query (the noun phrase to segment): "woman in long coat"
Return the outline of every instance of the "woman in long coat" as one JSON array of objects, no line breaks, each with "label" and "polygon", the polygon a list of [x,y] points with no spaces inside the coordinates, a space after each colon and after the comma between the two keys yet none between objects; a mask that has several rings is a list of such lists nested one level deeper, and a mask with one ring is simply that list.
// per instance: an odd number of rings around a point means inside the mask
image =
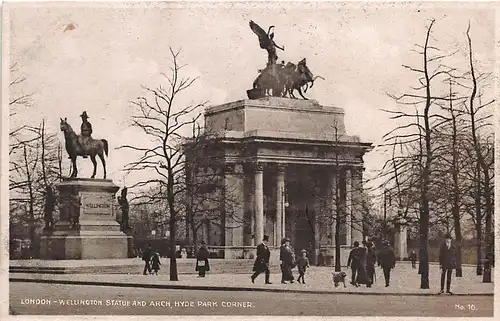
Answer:
[{"label": "woman in long coat", "polygon": [[293,249],[290,245],[290,239],[286,238],[282,240],[282,245],[280,249],[280,255],[282,276],[281,283],[285,284],[286,281],[290,281],[290,283],[294,283],[294,279],[292,270],[295,265],[295,254]]},{"label": "woman in long coat", "polygon": [[198,251],[196,255],[196,266],[195,271],[198,271],[199,274],[198,277],[205,277],[205,273],[210,270],[209,265],[208,256],[209,258],[209,253],[205,245],[205,242],[201,241],[201,246]]},{"label": "woman in long coat", "polygon": [[369,279],[368,279],[366,267],[367,259],[367,246],[366,248],[367,243],[363,240],[363,245],[364,246],[359,249],[360,257],[360,262],[361,262],[357,277],[357,278],[356,282],[359,286],[360,284],[371,285],[371,283]]}]

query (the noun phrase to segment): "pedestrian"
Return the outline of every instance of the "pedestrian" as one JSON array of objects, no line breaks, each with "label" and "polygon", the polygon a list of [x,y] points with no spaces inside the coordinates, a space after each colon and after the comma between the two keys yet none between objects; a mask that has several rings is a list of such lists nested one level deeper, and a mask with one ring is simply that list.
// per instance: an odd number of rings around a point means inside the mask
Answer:
[{"label": "pedestrian", "polygon": [[151,273],[151,268],[150,264],[152,253],[152,249],[151,244],[148,244],[143,252],[142,256],[142,260],[146,263],[145,264],[143,272],[143,275],[147,275],[147,273]]},{"label": "pedestrian", "polygon": [[373,243],[369,240],[366,244],[367,248],[366,259],[366,271],[369,282],[366,287],[372,287],[370,286],[374,283],[375,277],[375,270],[376,256],[375,252],[373,248]]},{"label": "pedestrian", "polygon": [[358,286],[363,284],[369,286],[370,282],[368,278],[366,269],[367,249],[367,243],[366,241],[362,241],[362,247],[359,248],[359,252],[360,262],[358,271],[356,279],[356,283]]},{"label": "pedestrian", "polygon": [[158,252],[156,252],[152,255],[151,262],[152,269],[157,276],[160,269],[161,262],[160,261],[160,256]]},{"label": "pedestrian", "polygon": [[446,293],[453,294],[450,290],[451,282],[452,271],[455,267],[456,253],[455,247],[451,243],[452,239],[450,234],[445,234],[445,242],[441,245],[439,253],[439,262],[442,270],[441,275],[441,288],[438,294],[442,294],[444,289],[445,277],[446,275]]},{"label": "pedestrian", "polygon": [[384,240],[383,245],[384,247],[379,251],[378,258],[378,265],[382,267],[384,275],[385,281],[385,286],[389,288],[390,282],[390,275],[391,269],[395,268],[395,266],[396,260],[394,251],[390,247],[389,242]]},{"label": "pedestrian", "polygon": [[352,274],[351,277],[351,284],[357,287],[357,275],[358,275],[361,263],[361,256],[358,240],[353,243],[354,248],[350,251],[347,264],[347,267],[351,267]]},{"label": "pedestrian", "polygon": [[410,254],[410,258],[413,270],[414,269],[416,268],[416,263],[417,255],[415,250],[412,250]]},{"label": "pedestrian", "polygon": [[307,250],[303,249],[301,252],[301,257],[297,260],[297,264],[299,273],[299,276],[297,280],[298,283],[301,283],[301,278],[302,280],[302,284],[305,284],[304,276],[307,268],[310,267],[309,260],[307,257]]},{"label": "pedestrian", "polygon": [[265,284],[272,284],[270,281],[270,274],[269,265],[270,255],[270,251],[267,245],[269,240],[269,235],[264,235],[262,243],[257,246],[257,256],[253,268],[254,273],[251,278],[253,284],[255,280],[260,273],[265,273]]},{"label": "pedestrian", "polygon": [[280,249],[280,253],[281,267],[282,274],[281,283],[284,284],[288,281],[291,283],[294,283],[294,279],[292,270],[296,263],[295,260],[295,254],[293,249],[290,244],[290,238],[285,238],[282,242]]},{"label": "pedestrian", "polygon": [[195,271],[198,271],[199,274],[198,277],[205,277],[206,272],[210,270],[209,265],[208,256],[209,258],[209,253],[207,249],[204,241],[201,241],[201,246],[198,251],[196,255],[196,266]]}]

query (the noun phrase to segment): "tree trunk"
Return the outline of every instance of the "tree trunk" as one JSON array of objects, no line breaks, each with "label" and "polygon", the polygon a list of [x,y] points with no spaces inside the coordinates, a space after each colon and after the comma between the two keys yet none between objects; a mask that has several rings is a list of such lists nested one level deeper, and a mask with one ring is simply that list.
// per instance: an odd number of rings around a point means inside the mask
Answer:
[{"label": "tree trunk", "polygon": [[171,213],[171,217],[169,221],[169,225],[170,235],[169,239],[170,243],[170,281],[178,281],[177,261],[176,260],[176,227],[175,220],[172,214]]},{"label": "tree trunk", "polygon": [[492,283],[492,269],[491,269],[493,261],[493,249],[492,226],[492,216],[493,212],[491,199],[490,196],[491,195],[490,191],[489,176],[487,172],[485,172],[485,201],[486,213],[485,242],[486,240],[485,258],[483,279],[483,283]]},{"label": "tree trunk", "polygon": [[341,251],[340,244],[340,227],[339,212],[337,212],[335,223],[336,228],[335,231],[335,272],[340,272],[341,270],[341,264],[340,259],[341,261],[341,256],[340,249]]}]

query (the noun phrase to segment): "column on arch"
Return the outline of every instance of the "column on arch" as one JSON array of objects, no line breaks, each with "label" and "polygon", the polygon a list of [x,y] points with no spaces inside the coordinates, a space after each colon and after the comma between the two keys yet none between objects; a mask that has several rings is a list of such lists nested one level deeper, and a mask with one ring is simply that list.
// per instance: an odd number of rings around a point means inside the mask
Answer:
[{"label": "column on arch", "polygon": [[345,178],[345,203],[343,207],[343,213],[345,218],[344,220],[345,224],[346,238],[346,245],[351,245],[356,239],[353,240],[352,235],[352,214],[353,210],[352,193],[353,189],[352,186],[352,171],[348,168],[344,170]]},{"label": "column on arch", "polygon": [[[224,167],[224,188],[223,203],[224,209],[224,242],[224,246],[244,246],[244,228],[243,224],[244,220],[244,185],[243,166],[240,164],[226,163]],[[241,255],[239,249],[231,250],[226,248],[225,253],[225,258],[236,258]]]},{"label": "column on arch", "polygon": [[351,190],[352,208],[351,214],[352,216],[351,222],[352,230],[351,228],[353,241],[356,240],[361,243],[363,239],[363,208],[362,204],[363,198],[362,168],[354,168],[351,170],[352,184]]},{"label": "column on arch", "polygon": [[254,206],[255,208],[255,239],[256,244],[262,241],[264,233],[264,197],[263,178],[263,174],[264,168],[262,163],[257,163],[255,167],[255,174],[254,172],[255,180]]},{"label": "column on arch", "polygon": [[285,164],[277,164],[276,187],[277,185],[276,192],[276,223],[274,242],[274,246],[279,246],[283,237],[285,236],[285,231],[284,233],[285,227],[285,213],[284,209],[285,203]]},{"label": "column on arch", "polygon": [[328,190],[327,207],[330,213],[330,216],[327,222],[328,226],[329,242],[331,245],[335,245],[336,222],[339,217],[337,214],[339,207],[340,198],[340,194],[338,182],[339,181],[338,176],[338,172],[336,168],[332,168],[329,172],[328,181],[329,179]]}]

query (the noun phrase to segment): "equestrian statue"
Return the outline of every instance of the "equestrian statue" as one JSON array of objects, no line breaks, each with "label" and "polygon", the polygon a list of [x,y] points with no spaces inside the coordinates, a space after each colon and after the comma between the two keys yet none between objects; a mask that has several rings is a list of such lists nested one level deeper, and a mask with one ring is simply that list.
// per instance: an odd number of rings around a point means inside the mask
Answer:
[{"label": "equestrian statue", "polygon": [[93,139],[91,135],[92,133],[92,127],[88,119],[89,118],[85,110],[80,117],[82,118],[81,133],[79,136],[68,123],[66,118],[60,118],[60,130],[64,133],[66,150],[72,163],[72,169],[70,177],[73,178],[77,177],[78,172],[76,164],[77,155],[86,158],[90,156],[93,165],[93,173],[91,178],[95,178],[97,165],[96,156],[99,156],[102,164],[104,173],[103,178],[106,179],[106,164],[104,154],[108,157],[108,142],[104,139]]},{"label": "equestrian statue", "polygon": [[290,98],[296,98],[293,91],[297,90],[302,98],[308,100],[302,93],[303,88],[306,93],[308,88],[313,86],[315,79],[319,78],[324,79],[322,76],[314,76],[307,66],[305,57],[297,65],[289,62],[285,65],[284,61],[277,65],[278,57],[276,51],[276,47],[284,52],[284,46],[281,47],[275,43],[273,30],[274,26],[270,26],[267,32],[254,22],[250,21],[250,27],[254,33],[258,36],[260,47],[268,52],[268,61],[265,69],[259,70],[260,73],[253,83],[253,89],[247,91],[248,99],[256,99],[261,98],[267,95],[271,95],[275,97],[286,97],[288,94]]}]

